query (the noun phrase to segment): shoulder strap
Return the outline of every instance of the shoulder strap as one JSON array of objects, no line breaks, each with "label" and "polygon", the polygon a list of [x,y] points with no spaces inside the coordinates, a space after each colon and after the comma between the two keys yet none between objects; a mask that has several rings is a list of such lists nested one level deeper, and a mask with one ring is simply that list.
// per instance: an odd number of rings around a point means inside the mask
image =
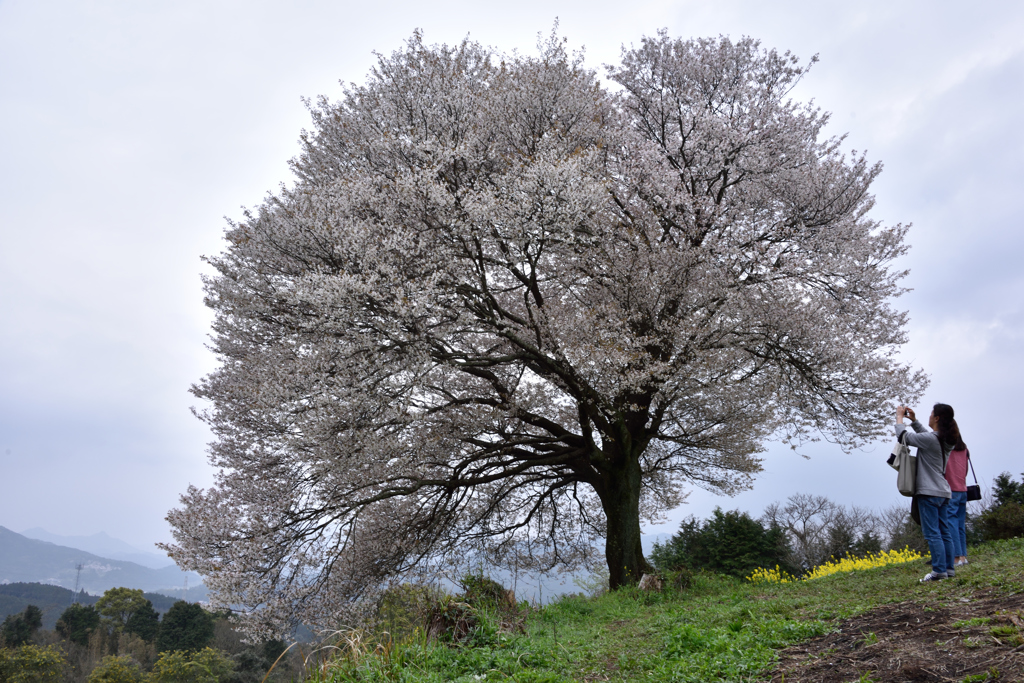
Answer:
[{"label": "shoulder strap", "polygon": [[975,473],[973,469],[973,464],[970,457],[970,453],[969,449],[966,449],[968,463],[970,467],[972,475],[974,479],[976,486],[978,483],[977,478]]}]

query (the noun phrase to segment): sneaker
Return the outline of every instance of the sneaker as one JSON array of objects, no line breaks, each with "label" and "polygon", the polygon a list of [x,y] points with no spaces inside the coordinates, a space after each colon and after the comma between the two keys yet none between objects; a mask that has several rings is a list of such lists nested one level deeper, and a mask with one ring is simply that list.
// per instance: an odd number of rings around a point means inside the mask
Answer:
[{"label": "sneaker", "polygon": [[947,573],[944,572],[942,573],[929,572],[926,576],[919,581],[922,583],[942,580],[947,578]]},{"label": "sneaker", "polygon": [[948,569],[946,573],[947,578],[954,578],[955,576],[955,571],[952,569]]},{"label": "sneaker", "polygon": [[956,561],[955,564],[956,567],[967,565],[969,564],[969,562],[965,557],[964,559]]}]

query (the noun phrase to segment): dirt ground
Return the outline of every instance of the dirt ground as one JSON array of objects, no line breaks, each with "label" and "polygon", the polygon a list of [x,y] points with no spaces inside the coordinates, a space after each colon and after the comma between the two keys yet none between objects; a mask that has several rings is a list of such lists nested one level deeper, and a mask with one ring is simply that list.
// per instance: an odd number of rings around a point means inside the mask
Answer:
[{"label": "dirt ground", "polygon": [[970,597],[955,598],[950,603],[926,605],[908,601],[879,608],[841,623],[838,631],[780,652],[780,661],[771,678],[772,683],[841,683],[871,681],[879,683],[964,682],[998,681],[1002,683],[1024,683],[1024,593],[1010,596],[979,592]]}]

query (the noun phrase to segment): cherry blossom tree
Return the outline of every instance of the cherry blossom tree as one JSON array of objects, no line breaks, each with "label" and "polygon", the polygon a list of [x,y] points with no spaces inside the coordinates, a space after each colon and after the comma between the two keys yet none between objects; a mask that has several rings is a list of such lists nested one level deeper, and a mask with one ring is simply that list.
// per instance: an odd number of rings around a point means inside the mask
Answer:
[{"label": "cherry blossom tree", "polygon": [[641,552],[641,524],[678,504],[690,485],[730,494],[750,485],[769,437],[795,443],[827,436],[850,450],[882,432],[895,401],[919,397],[925,378],[893,357],[905,339],[906,315],[892,307],[902,275],[891,262],[905,251],[905,226],[884,226],[868,216],[873,200],[868,188],[881,169],[822,133],[828,116],[790,96],[807,67],[750,39],[675,40],[663,33],[624,53],[607,86],[554,36],[541,43],[539,57],[500,54],[468,41],[456,46],[426,46],[418,34],[336,102],[321,99],[311,105],[313,126],[292,166],[296,179],[226,230],[227,249],[210,262],[218,272],[206,284],[220,366],[193,389],[211,407],[200,414],[216,436],[210,450],[218,481],[210,490],[190,489],[170,516],[176,542],[167,548],[181,566],[202,573],[216,604],[251,607],[249,629],[279,632],[290,619],[329,626],[365,592],[427,564],[474,551],[547,569],[590,562],[601,538],[613,588],[633,583],[651,568]]}]

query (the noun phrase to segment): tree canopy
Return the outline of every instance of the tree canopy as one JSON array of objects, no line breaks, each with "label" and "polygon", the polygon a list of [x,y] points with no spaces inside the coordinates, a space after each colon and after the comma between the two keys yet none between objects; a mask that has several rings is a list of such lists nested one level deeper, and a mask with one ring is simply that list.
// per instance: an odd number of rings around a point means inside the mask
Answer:
[{"label": "tree canopy", "polygon": [[148,621],[157,616],[150,601],[145,598],[142,590],[122,587],[108,589],[98,600],[95,605],[96,610],[112,631],[122,632],[133,620],[142,627],[136,615],[141,613],[141,619]]},{"label": "tree canopy", "polygon": [[56,632],[71,641],[83,646],[87,645],[91,633],[100,626],[101,619],[100,615],[92,605],[85,605],[74,603],[65,609],[56,623]]},{"label": "tree canopy", "polygon": [[214,617],[200,605],[179,600],[164,614],[157,640],[157,647],[160,652],[178,651],[193,652],[201,650],[209,645],[214,635]]},{"label": "tree canopy", "polygon": [[9,647],[15,647],[27,644],[35,632],[42,627],[42,611],[36,605],[28,605],[22,613],[14,615],[8,615],[0,628],[0,640]]},{"label": "tree canopy", "polygon": [[689,485],[729,494],[751,485],[766,438],[796,442],[825,435],[851,449],[883,431],[894,399],[913,400],[925,385],[924,375],[894,360],[907,320],[891,303],[902,291],[891,261],[905,252],[905,227],[872,220],[870,185],[881,169],[822,133],[829,116],[790,96],[808,66],[746,38],[679,40],[662,33],[624,52],[605,85],[555,36],[541,42],[538,57],[501,54],[467,40],[456,46],[427,46],[416,33],[403,50],[381,58],[364,85],[352,85],[339,103],[321,98],[311,105],[313,123],[292,166],[296,180],[227,228],[225,252],[209,260],[217,274],[205,280],[220,367],[193,388],[211,407],[200,414],[215,434],[210,457],[219,474],[209,490],[190,489],[170,516],[176,543],[167,548],[179,565],[202,573],[216,605],[250,608],[249,628],[280,634],[290,620],[329,625],[362,594],[433,559],[474,550],[549,569],[593,561],[595,542],[602,538],[612,588],[637,581],[650,567],[640,548],[640,523],[678,504]]},{"label": "tree canopy", "polygon": [[138,636],[147,642],[151,642],[155,640],[160,628],[160,617],[149,600],[145,600],[147,601],[131,614],[124,626],[124,631]]}]

